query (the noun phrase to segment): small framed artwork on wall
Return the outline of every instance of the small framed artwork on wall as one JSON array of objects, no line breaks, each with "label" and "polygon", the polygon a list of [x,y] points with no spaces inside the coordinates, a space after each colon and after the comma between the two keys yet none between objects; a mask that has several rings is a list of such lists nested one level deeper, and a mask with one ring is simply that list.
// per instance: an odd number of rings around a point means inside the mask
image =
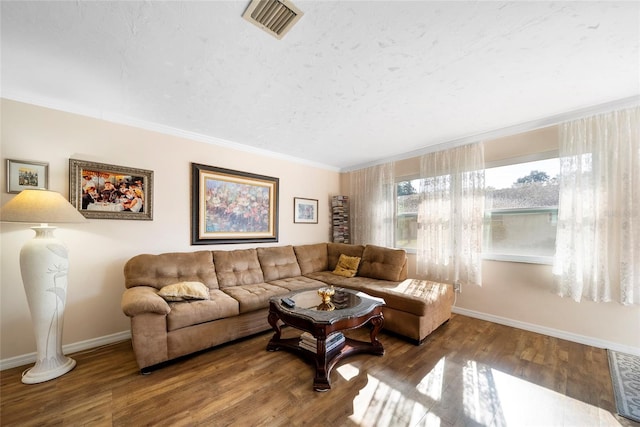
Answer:
[{"label": "small framed artwork on wall", "polygon": [[18,193],[26,189],[49,189],[48,167],[49,163],[42,162],[23,160],[7,159],[6,169],[7,171],[7,193]]},{"label": "small framed artwork on wall", "polygon": [[318,199],[311,199],[295,197],[294,200],[294,223],[301,223],[318,224]]},{"label": "small framed artwork on wall", "polygon": [[153,220],[153,171],[128,167],[79,160],[71,158],[69,162],[70,192],[70,201],[86,218],[111,219]]}]

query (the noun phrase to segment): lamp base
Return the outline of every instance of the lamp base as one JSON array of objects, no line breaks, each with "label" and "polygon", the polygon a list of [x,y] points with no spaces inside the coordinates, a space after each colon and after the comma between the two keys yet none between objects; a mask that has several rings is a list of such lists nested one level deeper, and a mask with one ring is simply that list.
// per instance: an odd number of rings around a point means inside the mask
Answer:
[{"label": "lamp base", "polygon": [[59,355],[58,357],[41,360],[38,360],[34,366],[23,373],[22,379],[22,383],[27,384],[34,384],[44,382],[58,377],[72,370],[76,365],[76,361],[63,355]]},{"label": "lamp base", "polygon": [[63,320],[67,289],[68,259],[68,253],[66,247],[52,235],[55,227],[42,225],[31,228],[36,232],[36,236],[24,245],[20,254],[20,265],[24,287],[33,322],[37,351],[36,364],[23,374],[22,382],[26,384],[32,384],[44,382],[58,377],[72,370],[77,363],[63,354],[62,345]]}]

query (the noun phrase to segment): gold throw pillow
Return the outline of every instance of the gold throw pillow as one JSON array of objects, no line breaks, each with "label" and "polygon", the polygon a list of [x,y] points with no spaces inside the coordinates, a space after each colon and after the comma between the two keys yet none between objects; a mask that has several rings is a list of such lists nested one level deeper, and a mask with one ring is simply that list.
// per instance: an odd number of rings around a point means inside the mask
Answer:
[{"label": "gold throw pillow", "polygon": [[349,278],[355,276],[361,259],[360,257],[353,257],[341,254],[335,269],[334,269],[333,273],[337,275]]}]

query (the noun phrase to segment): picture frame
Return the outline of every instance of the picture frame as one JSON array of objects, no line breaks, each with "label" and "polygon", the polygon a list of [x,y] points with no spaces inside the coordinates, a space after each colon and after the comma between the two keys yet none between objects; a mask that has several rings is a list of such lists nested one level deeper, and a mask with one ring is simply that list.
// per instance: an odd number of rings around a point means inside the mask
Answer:
[{"label": "picture frame", "polygon": [[153,171],[142,169],[74,159],[69,159],[69,191],[71,204],[86,218],[101,219],[136,220],[153,220]]},{"label": "picture frame", "polygon": [[269,242],[278,242],[279,178],[205,165],[192,162],[192,194],[191,203],[192,219],[191,245]]},{"label": "picture frame", "polygon": [[294,197],[294,223],[318,224],[318,199],[310,199],[306,198]]},{"label": "picture frame", "polygon": [[29,160],[6,159],[7,183],[7,193],[18,193],[26,189],[49,189],[49,163]]}]

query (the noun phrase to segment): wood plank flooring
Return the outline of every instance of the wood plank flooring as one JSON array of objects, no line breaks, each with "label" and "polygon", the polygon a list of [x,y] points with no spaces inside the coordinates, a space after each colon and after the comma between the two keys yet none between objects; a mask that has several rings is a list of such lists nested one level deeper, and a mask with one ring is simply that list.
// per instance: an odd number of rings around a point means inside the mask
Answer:
[{"label": "wood plank flooring", "polygon": [[[343,360],[331,373],[332,389],[324,394],[312,390],[313,368],[298,357],[285,351],[267,352],[265,348],[271,336],[269,332],[181,359],[147,375],[140,375],[134,360],[130,340],[72,355],[78,363],[73,371],[57,379],[42,384],[24,385],[19,380],[24,367],[0,372],[0,425],[5,426],[384,426],[546,426],[559,425],[592,426],[635,426],[639,425],[616,415],[606,351],[455,314],[451,320],[429,336],[422,346],[416,346],[385,332],[379,334],[387,352],[384,356],[359,355]],[[367,330],[349,331],[350,336],[366,340]],[[295,330],[287,327],[286,334],[293,334]]]}]

